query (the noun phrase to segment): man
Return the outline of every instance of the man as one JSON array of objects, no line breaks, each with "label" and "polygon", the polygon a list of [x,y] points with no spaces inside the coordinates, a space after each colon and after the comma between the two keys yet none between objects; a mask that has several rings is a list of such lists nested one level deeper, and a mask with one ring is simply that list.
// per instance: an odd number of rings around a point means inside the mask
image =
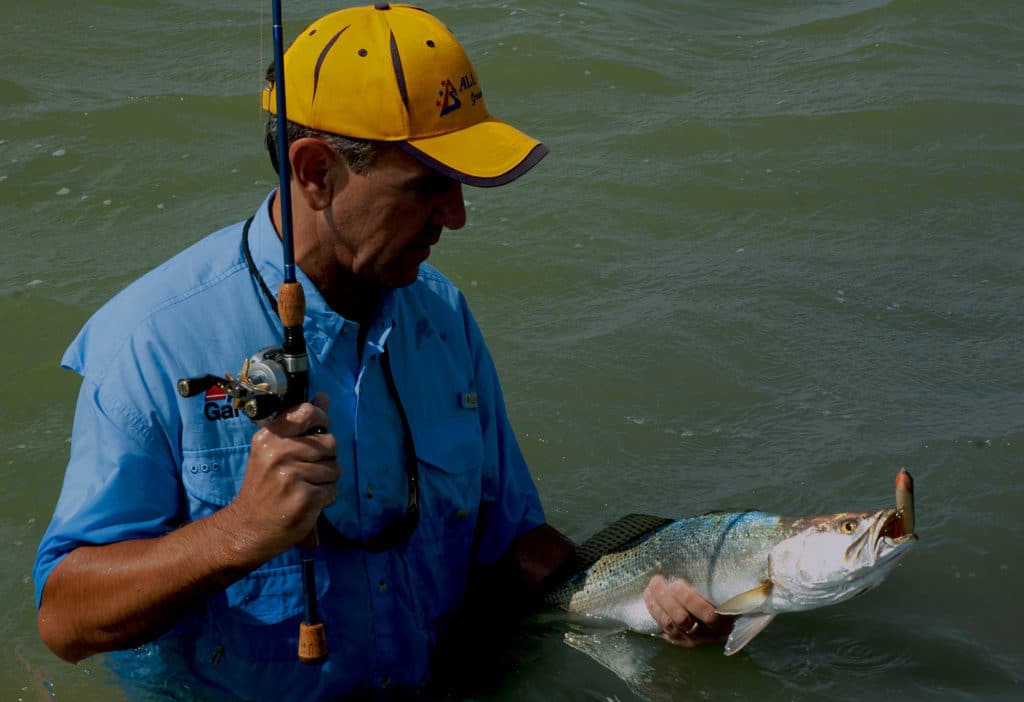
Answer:
[{"label": "man", "polygon": [[[414,7],[380,4],[329,14],[302,32],[285,55],[295,256],[307,302],[305,324],[313,402],[287,408],[260,430],[214,391],[201,401],[177,396],[175,380],[235,369],[243,356],[280,343],[281,327],[271,291],[283,281],[280,198],[271,193],[252,219],[216,232],[131,285],[94,315],[68,350],[62,364],[83,375],[68,469],[55,515],[39,549],[35,572],[40,636],[53,651],[72,662],[106,650],[127,675],[250,699],[324,699],[374,690],[417,689],[428,680],[433,653],[465,600],[498,610],[528,599],[573,549],[545,520],[538,497],[510,427],[492,360],[461,292],[425,261],[444,228],[459,229],[466,221],[461,185],[495,186],[522,176],[546,154],[545,146],[488,115],[479,79],[459,43],[437,19]],[[648,589],[649,609],[671,638],[689,644],[716,637],[720,623],[712,608],[685,585],[656,578]],[[316,559],[316,595],[331,654],[319,667],[295,661],[302,595],[298,545],[323,515]],[[276,95],[272,76],[263,103],[273,113]],[[271,119],[267,142],[273,160],[278,137]]]}]

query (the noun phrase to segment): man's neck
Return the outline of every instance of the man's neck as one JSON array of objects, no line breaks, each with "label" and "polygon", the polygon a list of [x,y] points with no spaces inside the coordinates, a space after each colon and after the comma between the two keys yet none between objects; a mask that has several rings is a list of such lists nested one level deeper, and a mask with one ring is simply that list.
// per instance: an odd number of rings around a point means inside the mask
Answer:
[{"label": "man's neck", "polygon": [[[361,330],[365,330],[375,318],[383,292],[379,285],[357,279],[350,271],[339,265],[330,252],[317,247],[306,249],[301,245],[304,239],[300,233],[301,227],[296,227],[293,214],[293,239],[295,263],[313,283],[330,308],[343,317],[360,325]],[[276,193],[270,207],[271,219],[278,237],[282,238],[282,222],[279,198]]]},{"label": "man's neck", "polygon": [[355,279],[350,272],[339,266],[313,266],[315,272],[312,276],[303,266],[303,270],[316,286],[318,290],[331,309],[343,317],[359,324],[361,329],[366,329],[376,317],[383,292],[379,286]]}]

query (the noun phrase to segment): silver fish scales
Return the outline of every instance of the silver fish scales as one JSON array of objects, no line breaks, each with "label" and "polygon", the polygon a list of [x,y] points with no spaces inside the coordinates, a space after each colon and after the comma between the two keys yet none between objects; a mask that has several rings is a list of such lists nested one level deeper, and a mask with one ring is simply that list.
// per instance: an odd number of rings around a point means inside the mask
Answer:
[{"label": "silver fish scales", "polygon": [[647,611],[642,594],[653,575],[662,574],[669,580],[684,578],[722,613],[738,616],[724,650],[728,656],[740,650],[779,613],[810,609],[844,601],[881,583],[917,537],[904,532],[899,513],[893,508],[870,513],[842,513],[817,517],[787,517],[756,511],[711,513],[669,523],[621,550],[611,551],[552,591],[545,602],[568,611],[619,623],[635,631],[655,634],[661,629]]}]

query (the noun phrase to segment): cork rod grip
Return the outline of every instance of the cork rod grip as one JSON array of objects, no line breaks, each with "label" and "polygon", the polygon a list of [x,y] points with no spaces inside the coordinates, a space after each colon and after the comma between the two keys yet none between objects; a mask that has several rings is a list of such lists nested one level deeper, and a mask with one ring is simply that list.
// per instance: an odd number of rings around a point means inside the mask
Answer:
[{"label": "cork rod grip", "polygon": [[298,658],[300,662],[309,665],[315,665],[323,663],[328,658],[328,650],[325,629],[323,623],[310,624],[302,622],[300,626],[298,649]]},{"label": "cork rod grip", "polygon": [[279,288],[278,293],[278,309],[281,320],[284,327],[301,327],[304,321],[305,307],[304,290],[299,282],[283,282]]}]

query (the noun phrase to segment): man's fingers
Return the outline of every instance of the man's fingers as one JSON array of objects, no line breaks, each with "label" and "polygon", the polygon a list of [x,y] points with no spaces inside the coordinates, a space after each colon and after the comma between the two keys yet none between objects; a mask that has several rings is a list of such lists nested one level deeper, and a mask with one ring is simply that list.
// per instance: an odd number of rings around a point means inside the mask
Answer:
[{"label": "man's fingers", "polygon": [[315,406],[322,410],[326,413],[329,408],[329,396],[323,392],[317,392],[311,402]]},{"label": "man's fingers", "polygon": [[661,575],[655,575],[644,592],[644,600],[650,614],[665,632],[664,637],[674,642],[686,645],[713,641],[728,631],[730,619],[716,613],[713,605],[704,598],[693,586],[681,578],[670,583]]},{"label": "man's fingers", "polygon": [[266,428],[279,436],[299,436],[312,433],[318,427],[324,430],[329,429],[329,419],[327,413],[327,396],[319,392],[313,402],[320,402],[323,406],[309,402],[305,402],[282,411]]},{"label": "man's fingers", "polygon": [[326,393],[318,392],[313,398],[312,403],[322,414],[322,418],[318,418],[316,426],[311,430],[317,433],[325,433],[329,431],[330,427],[330,423],[328,411],[329,409],[329,397]]},{"label": "man's fingers", "polygon": [[671,634],[675,634],[682,631],[682,625],[689,626],[689,613],[680,601],[676,599],[664,577],[660,575],[655,575],[644,592],[644,600],[652,616],[665,631]]},{"label": "man's fingers", "polygon": [[[279,470],[288,466],[288,471],[301,470],[310,470],[312,466],[326,466],[334,473],[334,480],[340,473],[340,468],[337,463],[337,440],[330,434],[322,434],[282,437],[274,434],[270,428],[263,428],[255,434],[252,441],[252,456],[259,457],[260,463],[270,470]],[[325,482],[318,479],[310,482]]]},{"label": "man's fingers", "polygon": [[341,474],[341,469],[338,463],[332,459],[326,459],[321,461],[297,464],[294,470],[296,477],[304,481],[313,485],[330,485],[336,483]]},{"label": "man's fingers", "polygon": [[687,585],[688,591],[680,594],[685,602],[686,609],[691,613],[692,617],[700,621],[707,629],[715,629],[721,616],[715,610],[714,606],[695,591]]},{"label": "man's fingers", "polygon": [[335,502],[338,496],[338,489],[335,481],[317,486],[316,495],[316,499],[323,509],[329,506]]},{"label": "man's fingers", "polygon": [[667,613],[659,601],[657,596],[654,590],[656,589],[653,583],[644,590],[643,597],[648,611],[657,623],[664,631],[672,633],[675,629],[675,624],[672,617]]}]

